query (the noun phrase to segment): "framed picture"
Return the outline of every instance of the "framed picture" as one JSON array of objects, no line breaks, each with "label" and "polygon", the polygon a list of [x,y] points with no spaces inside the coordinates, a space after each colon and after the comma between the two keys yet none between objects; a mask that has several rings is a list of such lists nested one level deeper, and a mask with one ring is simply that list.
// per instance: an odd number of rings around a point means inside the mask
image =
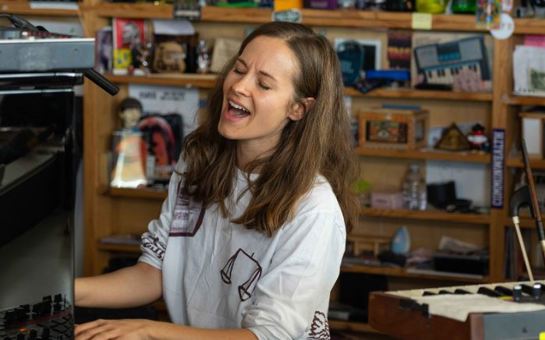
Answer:
[{"label": "framed picture", "polygon": [[340,60],[343,77],[344,86],[352,86],[363,74],[363,72],[370,70],[377,70],[381,68],[381,46],[382,44],[380,40],[368,40],[352,39],[336,38],[334,41],[334,47]]}]

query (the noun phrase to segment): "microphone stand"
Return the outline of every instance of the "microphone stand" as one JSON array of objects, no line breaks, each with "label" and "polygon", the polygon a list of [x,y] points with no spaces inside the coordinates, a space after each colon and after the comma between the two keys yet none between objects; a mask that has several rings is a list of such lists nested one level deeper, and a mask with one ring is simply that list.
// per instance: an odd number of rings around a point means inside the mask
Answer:
[{"label": "microphone stand", "polygon": [[93,69],[88,69],[83,72],[84,76],[90,80],[109,94],[113,96],[114,95],[118,93],[119,89],[120,88],[111,82],[101,74]]},{"label": "microphone stand", "polygon": [[537,196],[534,179],[530,165],[525,141],[523,137],[521,144],[523,152],[524,164],[528,185],[530,190],[529,191],[531,206],[531,212],[533,217],[535,221],[536,229],[542,255],[545,264],[545,233]]},{"label": "microphone stand", "polygon": [[525,206],[529,206],[528,202],[530,198],[530,194],[528,186],[524,185],[526,186],[521,187],[515,191],[511,198],[510,204],[512,219],[515,229],[521,253],[522,253],[525,266],[527,272],[531,283],[533,284],[534,280],[533,273],[530,265],[525,246],[520,229],[520,220],[518,214],[519,209]]},{"label": "microphone stand", "polygon": [[529,206],[531,215],[535,221],[536,229],[539,241],[542,256],[545,264],[545,233],[538,200],[533,176],[529,161],[525,140],[524,137],[521,141],[521,146],[525,172],[527,180],[527,185],[521,187],[514,192],[511,198],[510,205],[511,214],[517,235],[518,240],[528,274],[531,282],[535,281],[534,280],[533,276],[520,230],[520,220],[518,215],[519,209],[525,206]]}]

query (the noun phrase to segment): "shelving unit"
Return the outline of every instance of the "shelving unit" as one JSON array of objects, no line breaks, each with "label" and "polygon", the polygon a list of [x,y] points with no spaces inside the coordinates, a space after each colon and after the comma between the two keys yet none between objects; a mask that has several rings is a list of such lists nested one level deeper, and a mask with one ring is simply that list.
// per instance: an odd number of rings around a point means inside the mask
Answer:
[{"label": "shelving unit", "polygon": [[347,265],[343,264],[340,271],[342,272],[382,275],[401,278],[434,280],[454,282],[477,283],[481,283],[486,281],[490,278],[485,277],[481,278],[470,275],[461,275],[446,273],[422,271],[407,269],[395,267],[381,267],[357,265]]},{"label": "shelving unit", "polygon": [[361,147],[357,147],[355,151],[359,156],[378,157],[402,159],[429,160],[438,160],[462,162],[477,163],[487,164],[490,163],[491,157],[488,153],[472,152],[452,152],[440,151],[433,149],[401,150]]},{"label": "shelving unit", "polygon": [[[91,115],[86,116],[87,137],[86,144],[96,152],[88,154],[86,161],[88,167],[86,185],[90,188],[86,216],[89,227],[89,255],[88,272],[98,272],[108,255],[103,249],[96,249],[95,244],[100,237],[114,233],[122,233],[145,228],[145,221],[135,227],[123,222],[121,217],[129,212],[124,210],[114,216],[107,217],[117,208],[126,209],[133,205],[146,205],[156,207],[147,209],[146,213],[159,211],[158,201],[164,198],[164,193],[147,190],[103,189],[106,183],[103,171],[95,165],[109,146],[104,142],[115,125],[115,117],[110,114],[119,100],[100,97],[99,101],[93,99],[86,101],[86,112],[102,112],[100,121]],[[495,128],[506,127],[506,119],[499,109],[505,106],[507,101],[521,100],[510,95],[506,74],[506,85],[495,85],[492,93],[471,93],[415,90],[409,89],[380,89],[367,94],[362,94],[354,89],[346,89],[345,94],[359,100],[401,99],[406,100],[443,101],[447,103],[452,101],[480,103],[491,106],[491,126]],[[397,29],[412,29],[412,17],[410,13],[372,12],[349,10],[342,11],[312,10],[303,9],[302,13],[303,23],[318,26],[368,29],[372,30]],[[104,25],[110,17],[159,18],[171,18],[172,7],[168,5],[102,3],[98,1],[88,1],[83,5],[87,27],[92,27],[91,32]],[[488,226],[489,232],[488,244],[496,244],[496,225],[502,214],[494,210],[487,215],[450,214],[430,211],[420,212],[396,211],[384,211],[362,208],[363,217],[437,221]],[[490,154],[465,152],[456,153],[425,149],[410,151],[364,148],[354,150],[360,157],[368,158],[418,160],[423,161],[434,160],[471,163],[487,165],[491,162]],[[151,75],[143,77],[107,75],[110,80],[121,85],[124,92],[126,84],[139,84],[181,86],[190,86],[205,90],[213,88],[216,78],[212,75],[186,75],[176,76]],[[205,7],[202,12],[201,26],[207,23],[238,24],[250,25],[270,21],[272,12],[268,9],[233,9]],[[432,30],[464,32],[484,32],[482,28],[476,27],[473,16],[433,15],[432,20]],[[502,273],[499,261],[493,260],[503,251],[499,248],[491,252],[490,280],[500,280]],[[494,41],[495,56],[493,70],[505,69],[505,65],[500,65],[501,51],[508,48],[503,41]],[[146,221],[153,217],[131,208],[131,213],[138,216],[139,220]],[[91,87],[86,87],[87,98],[98,98],[99,94]],[[500,72],[493,72],[497,83]],[[532,27],[545,27],[540,24],[532,23]],[[107,211],[98,217],[96,211]]]},{"label": "shelving unit", "polygon": [[150,74],[152,75],[140,76],[128,76],[106,75],[107,78],[114,83],[121,84],[142,84],[151,85],[174,86],[181,86],[194,87],[202,89],[210,89],[214,87],[217,76],[210,74],[203,75],[197,74],[178,75],[160,74]]},{"label": "shelving unit", "polygon": [[[136,84],[193,87],[205,92],[215,87],[216,75],[185,74],[177,76],[153,75],[141,77],[107,75],[108,79],[121,86],[121,93],[112,99],[90,84],[85,84],[84,112],[85,219],[86,233],[85,270],[87,274],[99,274],[112,253],[138,253],[138,246],[104,244],[97,241],[106,235],[140,232],[144,231],[148,221],[158,215],[161,201],[166,197],[166,192],[147,189],[117,189],[108,187],[104,153],[108,152],[111,132],[117,127],[115,108],[126,95],[128,84]],[[494,57],[492,68],[494,80],[492,93],[477,93],[429,91],[406,89],[381,89],[365,94],[351,88],[345,89],[345,95],[352,97],[356,106],[361,106],[363,101],[393,100],[442,102],[450,106],[454,101],[489,107],[490,127],[507,131],[504,174],[510,169],[523,167],[520,158],[506,155],[514,140],[510,133],[516,119],[516,107],[527,105],[545,105],[545,98],[512,95],[512,54],[515,38],[493,41]],[[342,272],[384,275],[394,278],[417,280],[429,280],[430,284],[448,281],[462,283],[495,282],[503,280],[504,229],[511,224],[507,209],[493,209],[487,214],[453,214],[437,211],[414,211],[361,208],[362,219],[397,220],[401,219],[417,223],[436,222],[443,224],[458,224],[469,230],[483,229],[490,249],[489,275],[482,278],[475,278],[408,271],[404,269],[355,265],[342,265]],[[106,3],[99,0],[84,0],[79,10],[32,9],[26,1],[0,1],[0,11],[32,16],[79,16],[82,20],[87,34],[92,36],[113,17],[156,19],[168,19],[172,17],[172,5]],[[303,9],[302,13],[303,23],[313,26],[345,30],[383,32],[388,29],[414,30],[411,13],[345,10],[332,11]],[[354,152],[364,160],[393,162],[400,161],[441,161],[471,163],[487,166],[491,164],[491,154],[466,152],[456,153],[425,149],[407,151],[358,147]],[[272,13],[270,9],[233,9],[204,7],[199,28],[210,24],[241,28],[270,21]],[[431,22],[432,31],[485,33],[485,29],[476,26],[474,17],[461,15],[432,15]],[[515,19],[515,34],[544,34],[545,20],[527,19]],[[365,324],[349,322],[330,321],[331,328],[360,331],[373,331]],[[533,169],[545,169],[545,160],[531,161]],[[510,197],[510,180],[507,175],[504,184],[504,197]],[[523,228],[533,228],[532,220],[522,219]],[[506,198],[504,206],[509,206]]]},{"label": "shelving unit", "polygon": [[43,8],[34,8],[26,1],[15,1],[0,1],[0,12],[11,13],[11,14],[20,15],[51,17],[72,17],[77,16],[80,12],[80,10],[72,9]]},{"label": "shelving unit", "polygon": [[367,217],[383,217],[403,219],[425,220],[438,221],[457,222],[469,224],[489,224],[491,219],[490,215],[482,214],[460,213],[450,213],[438,210],[427,210],[423,211],[413,210],[394,210],[370,208],[363,208],[359,211],[361,215]]}]

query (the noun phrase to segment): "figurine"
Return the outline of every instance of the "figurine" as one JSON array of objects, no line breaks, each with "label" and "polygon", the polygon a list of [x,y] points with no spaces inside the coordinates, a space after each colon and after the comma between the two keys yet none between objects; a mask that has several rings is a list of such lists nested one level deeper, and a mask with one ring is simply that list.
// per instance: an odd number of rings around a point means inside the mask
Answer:
[{"label": "figurine", "polygon": [[158,44],[155,51],[154,62],[153,67],[156,72],[160,73],[165,72],[169,72],[184,73],[186,68],[185,59],[186,56],[184,47],[178,43],[174,41],[167,41]]},{"label": "figurine", "polygon": [[489,147],[489,142],[487,137],[485,134],[485,127],[478,123],[473,125],[471,131],[467,136],[467,139],[469,142],[471,150],[488,151]]},{"label": "figurine", "polygon": [[146,44],[140,44],[131,49],[132,63],[131,68],[131,72],[135,75],[145,75],[150,73],[150,60],[151,56],[152,44],[148,43]]},{"label": "figurine", "polygon": [[436,143],[434,147],[441,150],[452,151],[464,151],[470,149],[470,144],[467,138],[455,123],[452,123],[451,125],[443,130],[440,140]]},{"label": "figurine", "polygon": [[127,97],[120,103],[119,116],[122,122],[122,128],[128,130],[139,131],[138,124],[139,121],[142,116],[143,112],[142,104],[135,98]]},{"label": "figurine", "polygon": [[209,72],[210,62],[210,56],[209,54],[207,45],[205,40],[200,40],[197,49],[197,73],[201,73],[202,74],[207,73]]}]

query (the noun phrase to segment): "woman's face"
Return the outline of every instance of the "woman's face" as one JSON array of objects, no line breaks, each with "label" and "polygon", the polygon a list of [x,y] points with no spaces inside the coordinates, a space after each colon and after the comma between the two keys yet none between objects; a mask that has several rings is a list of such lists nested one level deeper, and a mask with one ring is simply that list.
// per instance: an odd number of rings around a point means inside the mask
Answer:
[{"label": "woman's face", "polygon": [[249,43],[228,74],[223,85],[223,101],[221,115],[218,126],[219,133],[226,138],[237,141],[237,147],[244,152],[247,157],[254,158],[259,156],[274,148],[277,144],[282,131],[289,119],[296,120],[301,118],[301,106],[294,103],[294,86],[293,81],[299,71],[295,56],[286,43],[278,38],[259,36]]}]

